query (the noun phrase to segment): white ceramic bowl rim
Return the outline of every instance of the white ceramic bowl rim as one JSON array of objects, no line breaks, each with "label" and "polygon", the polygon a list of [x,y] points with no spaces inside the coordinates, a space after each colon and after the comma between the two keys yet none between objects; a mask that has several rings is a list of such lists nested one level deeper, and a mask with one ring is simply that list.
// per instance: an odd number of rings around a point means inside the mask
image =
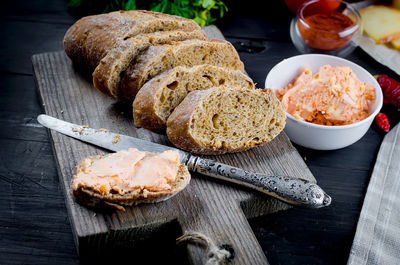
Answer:
[{"label": "white ceramic bowl rim", "polygon": [[[316,124],[309,122],[303,121],[296,118],[290,114],[285,110],[287,117],[292,119],[301,124],[305,125],[309,127],[318,128],[322,128],[330,130],[335,130],[346,129],[356,127],[373,119],[374,119],[381,109],[383,104],[383,95],[380,87],[378,83],[374,77],[366,70],[362,67],[346,59],[335,56],[323,54],[302,54],[304,55],[299,55],[288,58],[283,60],[277,64],[271,69],[266,78],[266,82],[267,82],[269,74],[283,62],[288,59],[307,56],[317,56],[335,58],[336,60],[343,61],[350,65],[361,68],[360,70],[365,72],[372,77],[374,81],[373,85],[375,89],[375,95],[377,95],[374,100],[379,100],[378,104],[374,111],[366,118],[360,121],[351,124],[345,125],[332,125],[334,126]],[[288,83],[292,81],[291,79]]]}]

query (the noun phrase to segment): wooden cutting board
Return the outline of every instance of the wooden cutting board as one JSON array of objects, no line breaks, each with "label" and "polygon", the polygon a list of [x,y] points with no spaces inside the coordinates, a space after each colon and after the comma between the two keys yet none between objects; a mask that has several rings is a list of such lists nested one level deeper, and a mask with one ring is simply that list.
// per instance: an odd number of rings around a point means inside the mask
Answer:
[{"label": "wooden cutting board", "polygon": [[[106,151],[52,131],[50,132],[58,167],[60,181],[64,192],[66,204],[77,248],[82,259],[97,257],[110,257],[122,249],[124,253],[139,253],[133,251],[156,246],[160,251],[164,244],[166,249],[173,245],[177,236],[189,230],[201,232],[213,239],[217,245],[232,249],[235,254],[231,264],[269,264],[246,219],[290,208],[290,206],[266,195],[231,184],[221,182],[193,173],[191,182],[186,189],[170,200],[156,204],[127,207],[126,212],[96,213],[74,202],[71,192],[71,180],[78,162],[85,157],[101,153]],[[133,124],[131,107],[120,104],[100,93],[93,87],[90,78],[83,76],[74,67],[64,51],[33,55],[32,60],[37,84],[46,114],[74,123],[87,125],[93,128],[106,128],[112,131],[167,145],[171,145],[166,136],[135,128]],[[284,132],[264,146],[240,153],[210,157],[218,161],[248,170],[265,174],[288,175],[315,181],[313,176]],[[204,247],[195,243],[187,246],[187,260],[193,264],[204,264],[207,256]],[[225,39],[217,27],[208,27],[204,29],[210,38]],[[149,260],[160,258],[155,255]]]}]

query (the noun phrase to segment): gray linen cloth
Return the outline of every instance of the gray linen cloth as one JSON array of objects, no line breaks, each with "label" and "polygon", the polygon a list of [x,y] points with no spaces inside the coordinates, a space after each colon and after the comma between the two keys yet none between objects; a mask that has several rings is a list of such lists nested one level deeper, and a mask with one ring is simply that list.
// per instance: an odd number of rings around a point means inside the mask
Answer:
[{"label": "gray linen cloth", "polygon": [[400,264],[400,124],[394,128],[385,136],[380,148],[365,198],[358,223],[356,232],[349,258],[347,265],[352,265],[375,264],[379,265],[384,264]]}]

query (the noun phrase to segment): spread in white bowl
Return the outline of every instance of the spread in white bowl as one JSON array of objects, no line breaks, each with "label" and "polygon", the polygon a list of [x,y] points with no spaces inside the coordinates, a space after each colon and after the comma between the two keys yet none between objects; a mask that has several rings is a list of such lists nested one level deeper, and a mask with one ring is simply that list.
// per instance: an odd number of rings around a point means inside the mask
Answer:
[{"label": "spread in white bowl", "polygon": [[[295,88],[296,79],[303,80],[306,85],[308,80],[312,80],[316,76],[313,86],[318,86],[316,93],[307,90],[306,86],[297,88],[299,95],[292,96],[288,102],[287,106],[294,106],[298,104],[299,108],[294,107],[293,115],[285,109],[287,115],[285,130],[291,141],[305,147],[320,150],[334,150],[348,146],[356,142],[366,133],[382,106],[383,102],[382,90],[376,80],[370,73],[360,66],[348,60],[335,56],[320,54],[305,54],[288,58],[275,65],[268,73],[265,83],[265,87],[270,88],[283,98],[284,94],[288,93],[284,88]],[[296,78],[303,72],[305,65],[309,67],[308,78]],[[326,65],[330,65],[332,69],[322,75],[317,73]],[[308,96],[303,105],[302,98],[303,93]],[[343,74],[336,75],[336,70]],[[288,85],[293,82],[292,86]]]},{"label": "spread in white bowl", "polygon": [[322,65],[317,73],[313,74],[309,67],[304,67],[299,75],[294,81],[283,88],[277,90],[277,94],[285,111],[297,119],[321,125],[345,125],[354,123],[362,120],[370,116],[369,107],[375,99],[375,90],[373,86],[364,82],[360,81],[351,68],[346,66],[339,66],[333,67],[329,65]]}]

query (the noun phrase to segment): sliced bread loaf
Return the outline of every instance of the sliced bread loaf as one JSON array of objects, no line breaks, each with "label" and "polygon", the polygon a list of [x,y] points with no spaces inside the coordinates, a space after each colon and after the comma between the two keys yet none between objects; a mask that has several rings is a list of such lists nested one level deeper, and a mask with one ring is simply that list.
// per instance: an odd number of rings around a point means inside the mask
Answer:
[{"label": "sliced bread loaf", "polygon": [[93,71],[100,61],[118,41],[127,37],[131,37],[143,33],[148,33],[160,31],[179,30],[200,30],[200,27],[192,20],[166,14],[148,11],[138,10],[132,11],[118,11],[109,13],[84,17],[71,26],[64,37],[64,49],[73,62]]},{"label": "sliced bread loaf", "polygon": [[[78,175],[87,172],[91,172],[91,166],[96,162],[100,160],[108,158],[118,153],[111,153],[113,154],[93,156],[82,160],[77,167],[77,172],[72,181],[72,191],[77,202],[87,206],[102,209],[112,208],[120,210],[124,210],[124,206],[129,206],[136,205],[140,203],[154,203],[166,200],[175,195],[189,184],[191,177],[186,166],[183,164],[179,164],[178,167],[176,177],[172,180],[165,183],[161,182],[160,183],[156,182],[155,186],[166,185],[170,188],[161,190],[153,189],[147,189],[144,187],[137,187],[122,191],[111,188],[110,190],[105,186],[111,186],[107,183],[107,179],[115,180],[119,177],[118,174],[108,177],[101,177],[101,183],[92,183]],[[116,173],[130,170],[125,168],[120,168],[123,164],[119,162],[119,168],[114,168]],[[152,153],[147,153],[139,162],[149,157],[157,155]],[[124,167],[128,167],[130,165],[124,165]]]},{"label": "sliced bread loaf", "polygon": [[207,40],[207,36],[205,32],[201,30],[188,31],[180,30],[173,31],[162,31],[145,34],[140,34],[136,36],[124,38],[117,43],[115,45],[100,62],[93,73],[93,80],[94,86],[102,92],[117,99],[121,98],[119,89],[121,77],[121,73],[125,71],[138,54],[150,46],[156,44],[165,44],[170,43],[173,41],[180,41],[190,39],[194,39]]},{"label": "sliced bread loaf", "polygon": [[245,150],[269,142],[282,131],[285,125],[285,113],[279,101],[273,92],[268,89],[245,89],[223,86],[203,90],[191,91],[184,100],[175,109],[168,119],[167,124],[167,134],[169,139],[175,146],[188,151],[199,154],[220,154]]},{"label": "sliced bread loaf", "polygon": [[121,83],[122,95],[129,101],[133,102],[136,95],[144,83],[162,72],[173,68],[177,66],[193,66],[203,64],[207,64],[224,67],[230,69],[244,71],[244,67],[235,48],[228,41],[214,40],[210,41],[194,40],[188,40],[169,45],[157,45],[149,47],[146,51],[140,54],[136,57],[136,61],[130,65],[124,74]]},{"label": "sliced bread loaf", "polygon": [[186,96],[190,92],[194,90],[204,90],[215,86],[222,85],[237,87],[245,89],[254,89],[254,84],[250,78],[242,72],[238,70],[233,70],[211,65],[199,65],[192,67],[178,66],[157,76],[145,83],[136,96],[133,105],[133,112],[134,122],[136,127],[141,127],[158,132],[165,130],[167,119],[175,108]]}]

